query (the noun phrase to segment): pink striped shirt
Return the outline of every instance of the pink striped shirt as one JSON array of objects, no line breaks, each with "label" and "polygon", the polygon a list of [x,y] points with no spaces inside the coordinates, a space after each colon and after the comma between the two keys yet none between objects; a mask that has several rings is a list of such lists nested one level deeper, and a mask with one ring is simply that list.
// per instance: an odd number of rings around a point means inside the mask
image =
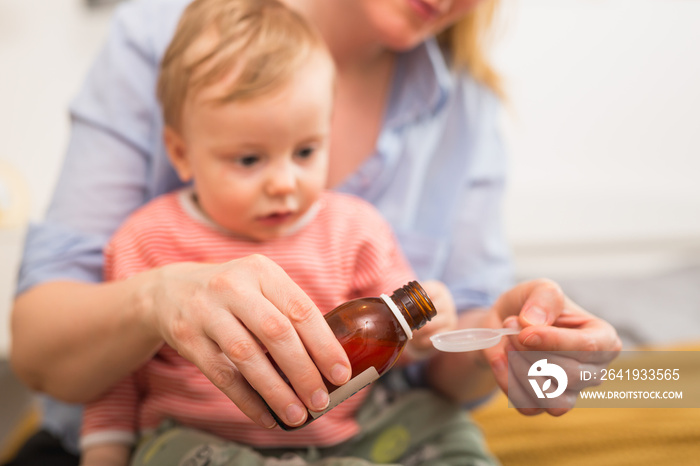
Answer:
[{"label": "pink striped shirt", "polygon": [[[293,234],[264,242],[256,242],[239,238],[216,227],[198,214],[186,190],[157,198],[131,216],[113,237],[106,250],[105,279],[120,280],[152,268],[183,261],[219,263],[254,254],[262,254],[275,261],[309,296],[323,313],[352,298],[391,292],[414,278],[413,272],[402,254],[389,226],[371,205],[355,197],[329,192],[323,194],[312,219]],[[289,432],[277,428],[270,430],[259,427],[249,419],[192,364],[166,344],[151,361],[107,392],[101,399],[86,406],[81,443],[83,447],[106,442],[134,442],[139,434],[155,429],[163,419],[172,419],[181,424],[213,433],[223,438],[258,447],[328,446],[347,440],[359,432],[354,416],[368,393],[363,390],[302,429]]]}]

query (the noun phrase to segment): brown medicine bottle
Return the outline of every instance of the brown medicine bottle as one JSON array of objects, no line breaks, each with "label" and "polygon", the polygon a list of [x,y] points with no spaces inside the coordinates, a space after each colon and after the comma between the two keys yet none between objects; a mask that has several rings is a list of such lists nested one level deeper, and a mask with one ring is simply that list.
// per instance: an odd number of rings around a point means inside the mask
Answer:
[{"label": "brown medicine bottle", "polygon": [[283,430],[295,430],[303,427],[327,412],[382,375],[391,368],[398,359],[407,342],[412,338],[412,331],[421,328],[436,315],[436,309],[424,289],[415,280],[394,291],[391,296],[372,297],[355,299],[340,305],[325,315],[326,320],[346,352],[352,367],[352,377],[345,385],[338,387],[326,381],[330,399],[329,407],[321,412],[308,411],[307,421],[303,424],[294,427],[287,425],[270,409],[270,412]]}]

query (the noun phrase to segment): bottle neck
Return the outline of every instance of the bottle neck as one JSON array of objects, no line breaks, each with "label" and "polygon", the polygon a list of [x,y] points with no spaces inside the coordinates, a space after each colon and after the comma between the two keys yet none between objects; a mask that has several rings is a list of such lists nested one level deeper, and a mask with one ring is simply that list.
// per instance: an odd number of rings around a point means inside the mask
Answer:
[{"label": "bottle neck", "polygon": [[[405,321],[407,326],[412,330],[417,330],[421,328],[437,314],[435,307],[425,291],[417,281],[411,281],[406,285],[394,291],[390,298],[391,302],[393,302]],[[410,333],[406,332],[410,337]]]}]

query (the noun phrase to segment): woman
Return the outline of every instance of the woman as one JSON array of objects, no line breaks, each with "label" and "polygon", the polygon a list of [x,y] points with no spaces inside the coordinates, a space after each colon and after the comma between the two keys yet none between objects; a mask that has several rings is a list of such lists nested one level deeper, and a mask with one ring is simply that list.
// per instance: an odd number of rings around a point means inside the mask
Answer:
[{"label": "woman", "polygon": [[[165,341],[191,361],[255,421],[267,410],[262,400],[253,395],[246,380],[263,387],[257,391],[272,406],[310,406],[319,372],[334,381],[348,377],[348,361],[312,302],[276,265],[259,256],[217,265],[184,263],[141,274],[123,282],[100,283],[103,245],[125,217],[148,200],[178,186],[161,142],[162,125],[154,92],[157,68],[186,0],[150,0],[125,4],[116,16],[109,38],[72,106],[73,125],[65,164],[46,220],[29,230],[13,318],[12,367],[29,386],[65,401],[79,403],[93,398],[151,357]],[[519,336],[485,352],[436,354],[414,370],[414,383],[424,383],[452,400],[472,403],[491,392],[494,380],[507,392],[506,348],[543,350],[620,349],[615,329],[569,302],[555,284],[545,281],[525,283],[503,292],[510,284],[510,266],[500,222],[499,206],[506,167],[497,127],[499,85],[480,49],[496,0],[425,1],[421,0],[287,0],[288,4],[316,24],[327,42],[338,68],[328,187],[358,195],[373,203],[393,226],[409,260],[422,280],[438,279],[447,284],[461,313],[460,327],[501,326],[513,315],[524,329]],[[256,329],[280,311],[290,321],[282,330],[293,355],[306,350],[315,364],[282,357],[276,360],[298,392],[298,399],[281,399],[272,382],[279,377],[271,365],[250,367],[244,362],[257,358],[270,335]],[[49,403],[45,425],[55,435],[70,435],[69,416],[53,415],[58,405]],[[212,326],[223,317],[244,321],[252,333],[229,326]],[[569,408],[549,410],[557,415]]]}]

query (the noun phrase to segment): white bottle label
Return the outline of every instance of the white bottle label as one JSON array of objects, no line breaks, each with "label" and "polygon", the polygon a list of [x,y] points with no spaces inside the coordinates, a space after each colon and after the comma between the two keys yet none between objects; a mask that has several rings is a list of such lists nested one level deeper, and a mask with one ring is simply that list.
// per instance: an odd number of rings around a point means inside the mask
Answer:
[{"label": "white bottle label", "polygon": [[380,295],[380,297],[387,305],[391,310],[406,334],[408,340],[412,340],[412,330],[408,323],[401,312],[397,306],[389,296],[385,294]]},{"label": "white bottle label", "polygon": [[363,388],[379,378],[379,372],[372,366],[354,377],[344,385],[329,393],[330,402],[328,407],[322,411],[309,411],[309,415],[314,419],[316,419],[327,412],[353,395]]}]

